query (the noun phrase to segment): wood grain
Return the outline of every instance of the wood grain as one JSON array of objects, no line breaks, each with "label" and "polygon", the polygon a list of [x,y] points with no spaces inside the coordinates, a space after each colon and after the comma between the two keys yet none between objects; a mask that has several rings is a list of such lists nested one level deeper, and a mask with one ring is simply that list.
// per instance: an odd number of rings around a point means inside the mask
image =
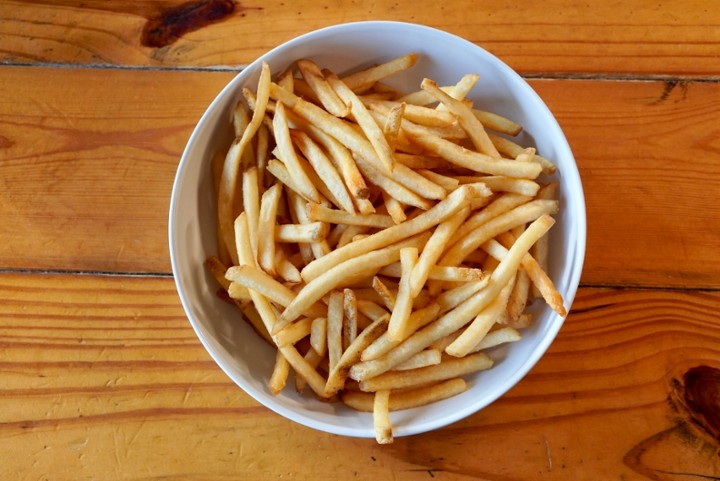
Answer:
[{"label": "wood grain", "polygon": [[5,479],[201,479],[375,479],[414,479],[552,479],[556,480],[643,479],[682,481],[720,476],[719,443],[695,421],[695,414],[684,405],[684,374],[696,365],[720,369],[720,328],[715,320],[720,301],[719,293],[633,290],[581,289],[572,312],[548,353],[523,381],[489,408],[440,431],[397,440],[392,446],[377,446],[374,441],[337,437],[299,426],[261,407],[231,383],[206,354],[186,320],[169,277],[15,274],[0,274],[0,453],[0,478]]},{"label": "wood grain", "polygon": [[[439,28],[468,39],[501,57],[514,68],[525,73],[593,73],[716,76],[720,73],[720,65],[716,60],[720,31],[720,10],[704,0],[692,0],[681,2],[640,0],[628,3],[563,1],[527,2],[520,7],[515,1],[502,0],[480,5],[468,0],[449,3],[424,0],[408,3],[385,1],[368,3],[344,0],[329,2],[304,2],[301,6],[278,0],[261,2],[202,0],[197,2],[178,0],[123,2],[51,0],[29,2],[3,0],[0,4],[0,61],[7,63],[56,63],[152,66],[234,66],[245,65],[270,49],[298,35],[333,24],[376,19],[414,22]],[[160,25],[174,33],[163,42],[148,42],[148,28]],[[196,12],[217,9],[215,21]],[[189,4],[197,14],[187,14]],[[235,5],[230,11],[227,2]]]},{"label": "wood grain", "polygon": [[[233,74],[229,72],[143,71],[96,69],[52,69],[24,67],[5,67],[6,81],[0,84],[0,200],[0,266],[9,269],[63,270],[169,273],[170,269],[166,243],[167,212],[174,174],[186,140],[206,106]],[[720,105],[720,84],[709,82],[676,83],[615,81],[535,80],[531,83],[555,112],[571,144],[583,178],[588,214],[588,247],[582,283],[593,285],[665,286],[719,288],[720,264],[711,261],[720,247],[720,211],[713,199],[720,190],[720,130],[715,117]]]},{"label": "wood grain", "polygon": [[0,84],[0,185],[2,192],[0,199],[0,236],[4,239],[0,264],[4,268],[59,269],[140,272],[169,272],[169,261],[165,239],[167,216],[173,179],[183,148],[194,126],[215,95],[231,77],[230,73],[179,74],[175,72],[65,69],[55,70],[4,67],[7,82]]}]

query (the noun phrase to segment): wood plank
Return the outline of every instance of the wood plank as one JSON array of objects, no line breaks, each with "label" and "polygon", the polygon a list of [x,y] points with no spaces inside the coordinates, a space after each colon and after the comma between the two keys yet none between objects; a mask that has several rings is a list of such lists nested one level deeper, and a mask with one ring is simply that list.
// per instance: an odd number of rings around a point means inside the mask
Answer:
[{"label": "wood plank", "polygon": [[716,321],[720,293],[691,291],[581,289],[569,318],[545,357],[514,389],[487,409],[437,432],[397,439],[392,446],[377,446],[373,440],[357,440],[328,435],[292,423],[263,408],[234,386],[208,357],[185,319],[170,278],[23,274],[0,274],[0,452],[4,453],[0,474],[1,479],[40,479],[57,475],[61,479],[275,479],[281,476],[302,479],[384,479],[392,467],[395,479],[558,479],[650,479],[679,481],[720,476],[719,441],[710,413],[689,407],[688,400],[701,385],[701,392],[717,392],[720,375],[720,327]]},{"label": "wood plank", "polygon": [[231,73],[186,73],[151,71],[6,68],[0,91],[0,185],[3,193],[0,197],[0,237],[4,239],[0,263],[4,268],[69,269],[98,271],[169,272],[166,230],[171,188],[178,162],[191,131],[211,100],[231,77]]},{"label": "wood plank", "polygon": [[[424,0],[408,3],[385,1],[367,3],[342,0],[337,2],[305,2],[299,7],[277,0],[254,3],[227,0],[118,2],[65,0],[47,0],[31,2],[3,0],[0,4],[0,61],[5,63],[30,62],[156,66],[234,66],[245,65],[270,49],[298,35],[333,24],[376,19],[406,21],[433,26],[463,37],[493,52],[519,71],[526,73],[604,73],[718,76],[720,65],[716,60],[720,31],[720,10],[703,0],[693,0],[681,2],[643,0],[621,5],[597,0],[569,4],[560,1],[528,2],[519,9],[516,1],[500,0],[478,7],[476,2],[465,0],[449,3]],[[212,11],[222,20],[214,21],[207,18]],[[192,3],[195,14],[187,12]]]},{"label": "wood plank", "polygon": [[[206,106],[233,74],[229,72],[137,71],[98,69],[53,69],[52,80],[44,68],[4,67],[5,81],[0,86],[0,214],[0,235],[7,241],[0,245],[0,266],[12,269],[71,269],[118,272],[170,272],[166,243],[167,209],[177,163],[190,132]],[[720,153],[715,142],[720,133],[715,114],[720,106],[720,84],[712,82],[685,83],[557,80],[535,80],[530,82],[555,112],[574,150],[584,183],[588,213],[588,250],[582,283],[594,285],[632,285],[716,288],[720,285],[720,263],[715,262],[720,244],[720,217],[717,203],[709,201],[720,193]]]},{"label": "wood plank", "polygon": [[715,258],[720,247],[720,206],[711,200],[720,196],[720,152],[717,141],[720,136],[720,127],[715,118],[720,105],[720,83],[613,82],[570,81],[559,84],[551,81],[537,81],[532,84],[556,115],[574,151],[584,185],[588,220],[588,247],[582,282],[595,285],[621,285],[717,287],[720,271],[707,266],[707,260]]}]

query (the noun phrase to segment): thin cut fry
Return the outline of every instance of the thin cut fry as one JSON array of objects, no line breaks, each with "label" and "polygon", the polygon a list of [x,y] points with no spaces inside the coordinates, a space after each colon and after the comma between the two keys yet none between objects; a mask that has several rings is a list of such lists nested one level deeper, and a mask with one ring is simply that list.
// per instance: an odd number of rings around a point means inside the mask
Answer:
[{"label": "thin cut fry", "polygon": [[400,260],[402,268],[402,274],[400,281],[399,288],[395,303],[388,326],[388,335],[391,340],[401,340],[406,337],[405,332],[407,322],[412,310],[412,304],[415,296],[412,295],[411,286],[411,276],[418,260],[418,249],[409,247],[401,249],[400,254]]},{"label": "thin cut fry", "polygon": [[380,444],[391,444],[393,441],[392,427],[389,415],[389,404],[390,390],[381,390],[375,392],[373,408],[373,419],[376,441]]},{"label": "thin cut fry", "polygon": [[[455,378],[428,386],[421,387],[416,389],[393,392],[389,401],[389,411],[395,411],[409,409],[429,404],[435,402],[457,395],[467,390],[467,383],[461,378]],[[367,393],[359,391],[345,391],[342,396],[342,402],[356,410],[366,412],[373,412],[374,393]]]}]

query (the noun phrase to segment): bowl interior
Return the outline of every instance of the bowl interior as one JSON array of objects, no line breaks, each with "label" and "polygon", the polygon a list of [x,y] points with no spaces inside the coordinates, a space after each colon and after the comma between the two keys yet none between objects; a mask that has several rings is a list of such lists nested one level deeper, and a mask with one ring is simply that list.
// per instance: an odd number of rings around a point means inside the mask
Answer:
[{"label": "bowl interior", "polygon": [[[465,73],[478,73],[481,79],[469,96],[479,108],[499,113],[522,124],[525,130],[516,141],[525,146],[535,146],[540,154],[556,162],[560,184],[561,211],[551,232],[550,274],[569,307],[575,295],[583,263],[585,244],[585,209],[581,182],[571,151],[559,126],[546,106],[525,81],[499,60],[484,50],[462,39],[441,31],[417,25],[393,22],[362,22],[331,27],[301,36],[267,53],[238,74],[210,105],[191,136],[179,166],[173,190],[170,210],[169,241],[172,266],[179,295],[190,322],[207,350],[229,377],[260,403],[288,418],[305,425],[328,432],[356,437],[374,437],[371,414],[355,412],[339,403],[318,402],[310,394],[299,395],[289,386],[277,397],[266,388],[274,361],[274,350],[261,341],[243,320],[238,310],[218,298],[216,284],[203,266],[204,259],[217,251],[215,203],[210,172],[210,161],[218,150],[224,154],[232,139],[231,113],[244,85],[255,90],[261,61],[268,62],[274,75],[298,58],[312,58],[320,65],[342,74],[410,52],[420,53],[420,61],[412,68],[388,82],[406,92],[417,90],[423,77],[432,78],[442,85],[453,84]],[[523,331],[523,339],[511,345],[497,348],[490,353],[496,364],[492,369],[469,378],[469,390],[459,396],[419,408],[392,413],[395,437],[420,433],[452,423],[486,406],[502,395],[524,376],[543,354],[558,332],[563,320],[542,303],[533,304],[536,316],[533,326]]]}]

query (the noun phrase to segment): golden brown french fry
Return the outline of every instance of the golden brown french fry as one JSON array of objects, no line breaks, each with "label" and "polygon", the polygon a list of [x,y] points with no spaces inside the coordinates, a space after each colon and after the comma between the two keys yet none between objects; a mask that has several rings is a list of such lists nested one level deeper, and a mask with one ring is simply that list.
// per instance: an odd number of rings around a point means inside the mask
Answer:
[{"label": "golden brown french fry", "polygon": [[331,161],[319,146],[306,134],[300,131],[294,131],[290,133],[294,142],[306,157],[314,170],[323,183],[332,194],[333,198],[337,200],[338,206],[350,213],[355,213],[355,208],[351,197],[344,183],[340,174]]},{"label": "golden brown french fry", "polygon": [[472,109],[473,114],[479,119],[485,128],[497,132],[515,136],[519,134],[523,129],[522,125],[495,113],[476,109]]},{"label": "golden brown french fry", "polygon": [[350,111],[349,106],[341,99],[330,85],[319,67],[312,61],[308,59],[302,59],[297,61],[297,65],[303,77],[327,111],[338,117],[346,117]]},{"label": "golden brown french fry", "polygon": [[284,104],[278,103],[275,114],[273,117],[273,130],[276,143],[278,156],[287,169],[291,177],[296,181],[296,185],[300,188],[303,196],[308,199],[317,202],[321,202],[320,196],[318,191],[311,181],[306,172],[301,165],[291,139],[287,116],[285,112]]},{"label": "golden brown french fry", "polygon": [[[567,315],[562,296],[557,290],[546,272],[542,270],[535,259],[529,254],[522,257],[522,264],[523,268],[534,284],[539,290],[542,297],[553,310],[563,317]],[[501,259],[509,251],[497,241],[493,240],[489,240],[481,246],[489,254],[496,259]]]},{"label": "golden brown french fry", "polygon": [[[257,237],[265,240],[257,243],[257,253],[258,263],[269,275],[275,275],[276,271],[274,262],[275,260],[275,244],[274,237],[277,212],[280,202],[283,190],[282,184],[277,183],[264,192],[261,197],[259,214],[257,232]],[[250,220],[248,216],[248,226]]]},{"label": "golden brown french fry", "polygon": [[343,292],[343,306],[344,312],[343,335],[343,349],[345,350],[353,343],[357,336],[358,332],[358,317],[357,298],[353,290],[346,288]]},{"label": "golden brown french fry", "polygon": [[412,388],[465,375],[482,370],[489,369],[493,364],[492,358],[483,353],[475,353],[462,358],[444,360],[439,364],[411,370],[388,372],[360,382],[360,389],[364,391],[373,391]]},{"label": "golden brown french fry", "polygon": [[272,374],[269,381],[269,386],[272,393],[276,395],[280,393],[285,386],[289,373],[290,365],[280,351],[276,352],[275,362]]},{"label": "golden brown french fry", "polygon": [[389,227],[396,224],[389,215],[374,214],[362,215],[353,214],[343,210],[331,209],[316,203],[309,202],[306,206],[306,213],[308,218],[312,221],[317,221],[335,224],[345,224],[372,227],[383,228]]},{"label": "golden brown french fry", "polygon": [[[328,359],[329,361],[328,368],[331,372],[339,361],[343,351],[342,346],[343,308],[343,293],[338,291],[331,291],[329,298],[327,313],[327,339]],[[292,329],[295,322],[283,330]]]},{"label": "golden brown french fry", "polygon": [[[506,138],[501,136],[488,133],[490,139],[500,153],[508,156],[514,158],[524,153],[525,148]],[[557,168],[551,161],[537,154],[532,158],[533,162],[539,164],[541,167],[543,172],[547,174],[552,174],[556,172]]]},{"label": "golden brown french fry", "polygon": [[537,182],[527,179],[520,179],[503,176],[459,176],[455,178],[461,183],[476,182],[484,182],[489,188],[495,192],[510,192],[531,197],[535,197],[540,187]]},{"label": "golden brown french fry", "polygon": [[392,427],[389,415],[389,404],[390,390],[381,390],[375,392],[373,408],[373,421],[376,441],[380,444],[391,444],[393,441]]},{"label": "golden brown french fry", "polygon": [[[297,294],[294,291],[278,281],[264,271],[254,266],[244,264],[239,266],[233,266],[228,269],[225,274],[226,279],[244,286],[249,289],[260,293],[265,297],[271,300],[281,306],[287,306],[294,300]],[[306,315],[318,317],[325,315],[325,309],[320,305],[315,305],[314,303],[305,310]]]},{"label": "golden brown french fry", "polygon": [[396,199],[392,197],[388,194],[386,192],[382,192],[383,200],[385,207],[389,214],[395,224],[400,224],[406,220],[407,216],[405,213],[404,206]]},{"label": "golden brown french fry", "polygon": [[[449,380],[415,389],[392,392],[389,402],[389,410],[394,411],[408,409],[426,405],[435,402],[457,395],[467,390],[467,383],[461,378],[455,378]],[[341,398],[343,403],[358,411],[369,412],[373,412],[374,393],[369,393],[358,391],[345,391]]]},{"label": "golden brown french fry", "polygon": [[305,243],[318,242],[324,240],[328,234],[329,230],[329,226],[327,222],[316,221],[304,224],[280,224],[275,226],[275,231],[274,238],[276,242],[291,243]]},{"label": "golden brown french fry", "polygon": [[374,276],[372,280],[372,286],[382,300],[385,306],[388,310],[392,312],[395,307],[396,298],[396,294],[388,288],[386,284],[381,281],[377,276]]},{"label": "golden brown french fry", "polygon": [[373,117],[372,117],[363,103],[351,89],[341,80],[336,76],[330,74],[327,78],[329,84],[342,101],[350,107],[351,114],[374,148],[379,163],[378,167],[382,167],[386,173],[392,172],[394,163],[393,154],[393,149],[391,148],[383,131]]},{"label": "golden brown french fry", "polygon": [[437,349],[426,349],[414,355],[410,358],[394,367],[394,370],[399,371],[416,369],[429,366],[440,364],[442,357],[442,352]]},{"label": "golden brown french fry", "polygon": [[[531,250],[531,254],[535,259],[542,270],[548,272],[549,239],[549,235],[544,236],[536,242]],[[550,200],[558,198],[558,193],[559,185],[557,181],[553,180],[541,188],[537,194],[537,198]],[[537,287],[533,285],[532,293],[534,297],[540,297],[541,293]]]},{"label": "golden brown french fry", "polygon": [[313,319],[306,317],[292,324],[275,335],[275,343],[279,346],[293,345],[302,339],[310,335],[313,321]]},{"label": "golden brown french fry", "polygon": [[476,352],[494,347],[506,343],[515,342],[521,340],[521,334],[513,327],[506,326],[494,330],[488,333],[470,352]]},{"label": "golden brown french fry", "polygon": [[414,53],[409,53],[372,67],[342,77],[343,82],[350,88],[356,91],[368,88],[377,82],[415,65],[418,59],[418,54]]},{"label": "golden brown french fry", "polygon": [[401,123],[405,110],[405,103],[401,103],[392,107],[389,112],[385,123],[383,127],[383,132],[392,151],[394,152],[401,125]]},{"label": "golden brown french fry", "polygon": [[315,352],[321,356],[325,355],[327,351],[327,317],[319,317],[314,319],[311,324],[310,337],[310,343]]},{"label": "golden brown french fry", "polygon": [[459,119],[460,123],[467,133],[476,148],[481,152],[495,158],[500,158],[500,155],[485,131],[483,126],[478,117],[473,114],[472,108],[461,101],[449,95],[440,89],[436,82],[426,78],[421,82],[421,88],[427,91],[440,102]]},{"label": "golden brown french fry", "polygon": [[257,257],[258,248],[257,244],[258,234],[257,230],[259,226],[260,196],[259,188],[258,171],[257,166],[252,166],[242,173],[242,187],[243,209],[247,216],[250,239],[251,246],[256,257]]},{"label": "golden brown french fry", "polygon": [[414,298],[411,288],[411,277],[418,260],[418,248],[407,247],[400,250],[400,261],[402,268],[402,274],[400,280],[399,288],[388,326],[388,335],[391,340],[403,340],[406,336],[405,331],[407,327],[407,323],[412,310],[412,306]]},{"label": "golden brown french fry", "polygon": [[451,192],[457,188],[460,184],[460,182],[457,178],[439,174],[431,170],[427,169],[417,169],[416,172],[426,178],[439,185],[447,191]]}]

